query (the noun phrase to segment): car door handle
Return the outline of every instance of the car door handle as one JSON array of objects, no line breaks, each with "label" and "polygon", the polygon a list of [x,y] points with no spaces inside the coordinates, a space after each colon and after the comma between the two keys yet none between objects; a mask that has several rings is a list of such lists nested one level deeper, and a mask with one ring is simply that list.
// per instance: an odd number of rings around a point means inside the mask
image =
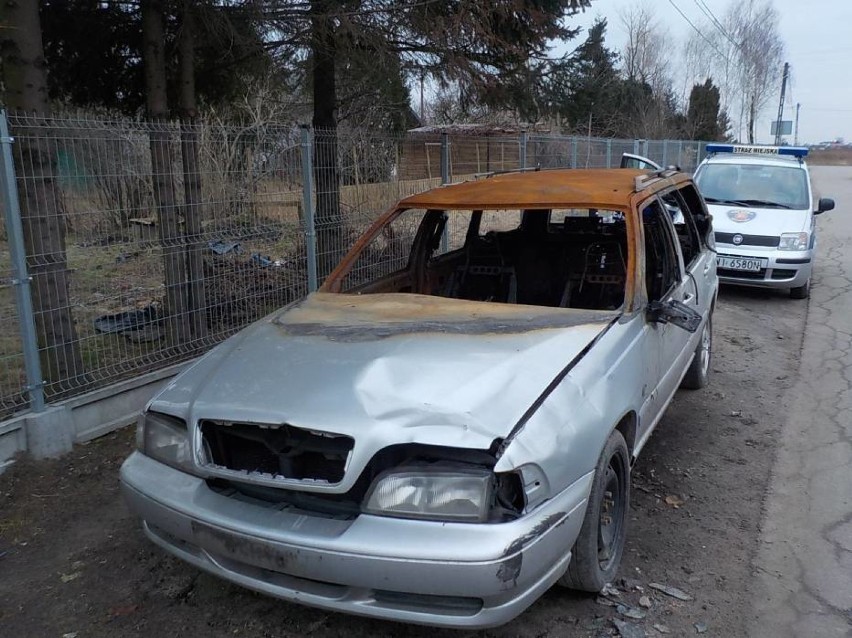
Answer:
[{"label": "car door handle", "polygon": [[709,273],[711,268],[711,263],[708,261],[705,265],[704,270],[703,268],[703,273],[706,277]]},{"label": "car door handle", "polygon": [[683,297],[683,303],[687,303],[687,304],[691,302],[696,298],[695,294],[691,293],[685,293]]}]

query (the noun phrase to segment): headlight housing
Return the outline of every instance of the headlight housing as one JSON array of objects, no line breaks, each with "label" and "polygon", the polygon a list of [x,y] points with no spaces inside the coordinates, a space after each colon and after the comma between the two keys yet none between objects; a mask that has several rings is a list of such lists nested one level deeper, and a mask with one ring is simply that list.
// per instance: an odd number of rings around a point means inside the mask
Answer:
[{"label": "headlight housing", "polygon": [[178,418],[155,412],[148,411],[141,415],[138,423],[137,436],[137,443],[141,452],[150,457],[167,465],[183,471],[192,471],[191,448],[186,423]]},{"label": "headlight housing", "polygon": [[395,517],[458,522],[485,522],[488,518],[493,496],[493,473],[487,469],[469,468],[457,469],[413,468],[404,471],[394,470],[382,474],[375,480],[366,497],[363,509],[367,513]]},{"label": "headlight housing", "polygon": [[786,251],[803,251],[808,249],[809,245],[809,233],[805,232],[799,233],[785,233],[781,235],[780,240],[779,250]]}]

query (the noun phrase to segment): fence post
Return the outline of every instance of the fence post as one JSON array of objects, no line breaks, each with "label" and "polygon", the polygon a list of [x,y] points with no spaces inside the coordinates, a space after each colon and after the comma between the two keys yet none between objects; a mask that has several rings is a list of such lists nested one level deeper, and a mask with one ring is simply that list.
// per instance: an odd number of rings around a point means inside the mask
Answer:
[{"label": "fence post", "polygon": [[307,259],[308,292],[315,292],[318,287],[317,262],[317,239],[315,225],[315,217],[313,205],[313,151],[311,129],[307,126],[303,126],[301,132],[301,152],[303,195],[303,217]]},{"label": "fence post", "polygon": [[635,155],[639,155],[640,151],[640,140],[638,139],[634,139],[633,146],[633,154]]},{"label": "fence post", "polygon": [[577,168],[578,154],[578,140],[575,135],[572,139],[572,150],[571,167],[575,169]]},{"label": "fence post", "polygon": [[606,168],[612,168],[612,139],[607,139],[606,150]]},{"label": "fence post", "polygon": [[664,168],[667,167],[668,163],[667,159],[668,157],[667,149],[668,147],[668,140],[663,140],[662,158],[662,162],[661,163]]},{"label": "fence post", "polygon": [[12,284],[15,290],[16,302],[18,312],[27,384],[26,388],[29,398],[31,411],[40,412],[45,410],[44,395],[44,383],[39,355],[31,293],[31,278],[27,273],[26,256],[18,194],[12,152],[13,139],[10,135],[6,111],[2,110],[0,114],[0,143],[2,143],[2,155],[0,155],[3,197],[6,227],[13,274]]},{"label": "fence post", "polygon": [[[450,183],[450,147],[449,136],[447,132],[441,132],[441,153],[440,157],[441,171],[441,184],[445,185]],[[441,253],[446,253],[449,249],[449,229],[448,224],[444,224],[441,240]]]},{"label": "fence post", "polygon": [[440,164],[441,172],[441,184],[445,185],[450,183],[450,146],[448,133],[444,132],[441,135],[441,151],[440,158],[441,166]]},{"label": "fence post", "polygon": [[519,168],[524,170],[527,166],[527,156],[528,136],[528,132],[524,130],[520,132],[519,143]]}]

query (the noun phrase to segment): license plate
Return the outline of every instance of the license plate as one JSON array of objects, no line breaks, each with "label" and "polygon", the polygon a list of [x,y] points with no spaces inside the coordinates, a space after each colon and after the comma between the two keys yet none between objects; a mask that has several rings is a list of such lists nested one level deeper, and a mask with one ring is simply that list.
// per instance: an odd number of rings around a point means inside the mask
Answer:
[{"label": "license plate", "polygon": [[731,257],[719,256],[717,259],[717,264],[719,268],[744,271],[757,272],[767,267],[768,263],[767,259],[741,257]]}]

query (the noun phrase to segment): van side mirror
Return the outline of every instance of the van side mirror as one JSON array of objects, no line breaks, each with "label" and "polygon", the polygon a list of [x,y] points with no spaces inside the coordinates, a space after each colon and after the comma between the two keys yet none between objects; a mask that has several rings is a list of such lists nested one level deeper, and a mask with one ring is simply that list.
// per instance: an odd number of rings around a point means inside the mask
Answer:
[{"label": "van side mirror", "polygon": [[828,198],[824,197],[819,199],[817,209],[814,213],[819,214],[835,209],[835,202],[832,198]]},{"label": "van side mirror", "polygon": [[670,323],[692,333],[696,332],[701,325],[702,317],[700,314],[682,302],[675,300],[671,300],[666,302],[653,301],[648,304],[647,311],[648,320],[655,323]]}]

